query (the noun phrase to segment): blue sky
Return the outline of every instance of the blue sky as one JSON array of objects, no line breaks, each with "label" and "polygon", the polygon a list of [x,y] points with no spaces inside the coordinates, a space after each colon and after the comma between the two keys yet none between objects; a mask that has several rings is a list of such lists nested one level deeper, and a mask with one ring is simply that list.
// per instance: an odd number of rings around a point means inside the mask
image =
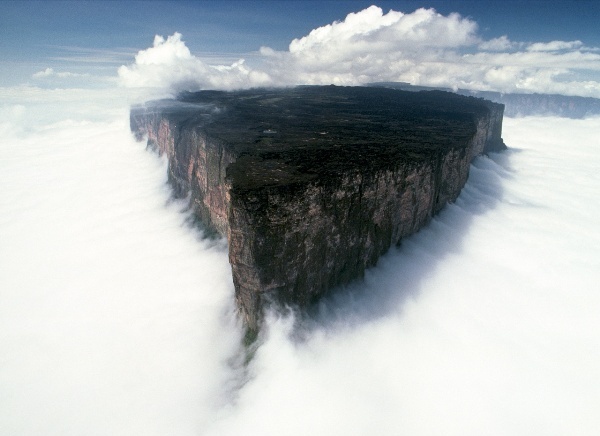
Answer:
[{"label": "blue sky", "polygon": [[21,60],[46,54],[55,46],[76,46],[107,49],[118,48],[143,48],[155,34],[170,34],[177,31],[187,36],[190,48],[201,51],[236,53],[256,50],[261,44],[284,50],[291,39],[303,36],[314,28],[344,18],[348,13],[358,11],[374,4],[385,10],[392,9],[409,13],[420,7],[433,8],[443,14],[457,12],[478,22],[483,33],[490,38],[506,34],[512,39],[526,41],[541,41],[578,39],[589,45],[600,46],[600,34],[597,30],[597,20],[600,15],[600,2],[592,0],[562,1],[379,1],[350,0],[328,1],[308,0],[260,1],[123,1],[0,1],[1,47],[4,58]]},{"label": "blue sky", "polygon": [[[591,0],[563,1],[367,1],[360,0],[320,1],[293,1],[124,1],[65,2],[61,1],[0,1],[0,50],[4,73],[0,73],[0,84],[11,85],[28,81],[32,75],[47,68],[75,74],[114,75],[118,66],[132,63],[135,53],[151,46],[154,35],[169,36],[179,31],[192,54],[209,62],[228,64],[242,57],[251,64],[261,46],[267,46],[277,51],[286,51],[291,41],[309,34],[311,30],[344,19],[349,13],[362,11],[374,3],[386,13],[391,9],[409,14],[419,8],[433,8],[443,16],[455,12],[477,24],[477,36],[486,41],[506,35],[511,42],[526,43],[560,41],[581,41],[583,47],[595,49],[600,46],[600,35],[597,31],[597,19],[600,15],[600,2]],[[580,80],[598,79],[598,71],[575,65]]]}]

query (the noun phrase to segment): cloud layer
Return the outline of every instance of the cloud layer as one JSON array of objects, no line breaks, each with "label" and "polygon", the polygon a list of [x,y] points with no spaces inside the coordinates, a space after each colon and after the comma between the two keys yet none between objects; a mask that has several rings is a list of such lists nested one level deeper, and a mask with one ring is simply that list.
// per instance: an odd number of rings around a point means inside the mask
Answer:
[{"label": "cloud layer", "polygon": [[[90,101],[90,94],[79,93],[55,106],[55,92],[38,90],[33,100],[3,108],[5,122],[0,140],[0,211],[0,349],[0,426],[6,434],[29,435],[235,435],[244,434],[279,435],[383,434],[440,435],[596,435],[600,422],[596,407],[600,388],[600,297],[598,293],[600,245],[597,229],[600,119],[529,118],[504,120],[504,137],[511,151],[476,160],[461,196],[426,227],[385,256],[366,278],[323,302],[318,313],[293,331],[292,318],[273,314],[261,346],[247,369],[240,366],[241,329],[234,319],[233,288],[225,245],[200,240],[196,231],[186,225],[182,205],[169,200],[165,163],[133,141],[127,129],[127,116],[103,99],[93,102],[106,119],[75,120],[69,117]],[[41,111],[43,102],[59,121],[27,116],[30,108]]]},{"label": "cloud layer", "polygon": [[[166,163],[134,141],[128,130],[127,114],[103,100],[90,101],[90,94],[79,93],[79,104],[65,100],[58,109],[54,104],[55,93],[39,91],[37,98],[46,100],[46,108],[62,119],[29,118],[30,102],[0,109],[5,121],[0,139],[0,183],[3,188],[0,197],[0,346],[3,352],[0,364],[0,428],[3,434],[28,435],[195,435],[229,399],[228,392],[241,334],[234,317],[231,275],[224,243],[202,241],[187,223],[182,204],[169,200],[170,192],[166,184]],[[103,113],[104,120],[73,120],[69,116],[85,104],[94,106]]]},{"label": "cloud layer", "polygon": [[[127,98],[120,89],[46,89],[22,86],[0,89],[0,350],[0,427],[4,433],[19,435],[177,436],[258,434],[265,435],[397,434],[426,435],[596,435],[600,424],[600,323],[598,207],[600,118],[581,120],[550,118],[505,119],[504,137],[511,151],[476,160],[461,196],[426,227],[384,257],[365,277],[322,303],[317,314],[292,329],[293,317],[272,314],[261,346],[248,366],[241,367],[241,330],[234,317],[233,287],[224,241],[208,242],[187,224],[183,205],[170,199],[165,163],[133,141],[128,131]],[[412,83],[453,85],[459,75],[480,85],[514,88],[516,77],[533,90],[546,86],[571,92],[579,81],[570,68],[580,65],[588,72],[597,71],[596,52],[576,41],[516,42],[504,37],[483,41],[474,22],[456,15],[445,17],[428,10],[405,14],[369,8],[293,41],[286,52],[263,48],[253,62],[213,65],[192,55],[178,35],[156,39],[152,47],[137,54],[136,63],[120,69],[121,80],[128,86],[173,92],[179,89],[224,88],[301,83],[359,83],[363,80],[418,80]],[[62,79],[55,70],[42,70],[35,80]],[[585,92],[596,93],[597,82],[592,81]]]},{"label": "cloud layer", "polygon": [[262,46],[249,65],[242,59],[229,65],[214,65],[200,59],[191,53],[178,33],[166,38],[157,36],[152,47],[139,52],[134,63],[118,70],[123,86],[166,89],[172,92],[203,89],[232,89],[263,86],[285,86],[301,84],[322,84],[355,85],[378,81],[403,81],[418,85],[438,86],[507,92],[538,92],[600,97],[600,81],[588,79],[600,73],[600,56],[598,49],[585,47],[581,41],[515,42],[506,36],[485,40],[479,35],[477,23],[458,14],[442,15],[431,9],[419,9],[409,14],[391,10],[386,14],[378,7],[373,6],[349,15],[345,19],[314,29],[306,36],[292,40],[287,51],[278,51]]}]

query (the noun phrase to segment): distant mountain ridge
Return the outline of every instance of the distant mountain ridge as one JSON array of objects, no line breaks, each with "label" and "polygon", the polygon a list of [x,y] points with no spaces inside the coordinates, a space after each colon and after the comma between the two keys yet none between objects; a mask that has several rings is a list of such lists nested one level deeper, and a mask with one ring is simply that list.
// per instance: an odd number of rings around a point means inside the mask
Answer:
[{"label": "distant mountain ridge", "polygon": [[504,115],[510,117],[533,116],[557,116],[575,119],[581,119],[591,116],[600,115],[600,99],[590,97],[568,96],[557,94],[544,94],[534,93],[530,94],[520,93],[504,93],[489,91],[477,91],[462,89],[454,90],[449,88],[435,87],[415,86],[405,82],[378,82],[369,84],[369,86],[392,88],[408,91],[439,90],[454,92],[461,95],[477,97],[506,105]]}]

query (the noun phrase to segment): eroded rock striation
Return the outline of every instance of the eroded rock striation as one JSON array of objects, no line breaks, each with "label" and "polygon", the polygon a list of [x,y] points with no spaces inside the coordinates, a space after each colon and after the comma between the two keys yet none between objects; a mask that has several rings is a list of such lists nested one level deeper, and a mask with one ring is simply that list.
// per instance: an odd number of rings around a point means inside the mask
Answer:
[{"label": "eroded rock striation", "polygon": [[455,200],[467,179],[471,160],[480,154],[505,149],[501,136],[503,105],[441,91],[411,92],[382,88],[360,87],[310,86],[287,89],[264,89],[229,92],[207,91],[183,94],[176,100],[164,100],[131,109],[131,128],[139,141],[146,137],[149,146],[168,156],[170,181],[177,195],[189,195],[193,211],[207,227],[227,237],[237,304],[249,327],[254,330],[259,326],[264,303],[268,301],[307,306],[330,289],[361,277],[366,269],[376,264],[380,256],[404,237],[416,232],[447,203]]}]

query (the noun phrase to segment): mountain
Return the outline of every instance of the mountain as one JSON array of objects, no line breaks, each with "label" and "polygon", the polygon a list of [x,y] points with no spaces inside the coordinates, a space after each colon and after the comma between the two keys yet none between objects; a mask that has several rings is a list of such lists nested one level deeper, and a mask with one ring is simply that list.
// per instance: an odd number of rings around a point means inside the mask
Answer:
[{"label": "mountain", "polygon": [[264,306],[269,303],[307,307],[330,289],[361,277],[366,269],[376,264],[380,256],[404,237],[416,232],[449,202],[455,200],[467,179],[471,160],[480,154],[505,149],[501,136],[504,105],[442,91],[410,92],[382,87],[305,86],[285,89],[259,89],[231,92],[209,91],[181,94],[178,99],[153,102],[131,109],[131,128],[138,140],[147,138],[148,146],[167,156],[169,161],[169,180],[177,196],[189,196],[194,214],[210,229],[227,237],[237,304],[244,319],[251,330],[259,329]]}]

